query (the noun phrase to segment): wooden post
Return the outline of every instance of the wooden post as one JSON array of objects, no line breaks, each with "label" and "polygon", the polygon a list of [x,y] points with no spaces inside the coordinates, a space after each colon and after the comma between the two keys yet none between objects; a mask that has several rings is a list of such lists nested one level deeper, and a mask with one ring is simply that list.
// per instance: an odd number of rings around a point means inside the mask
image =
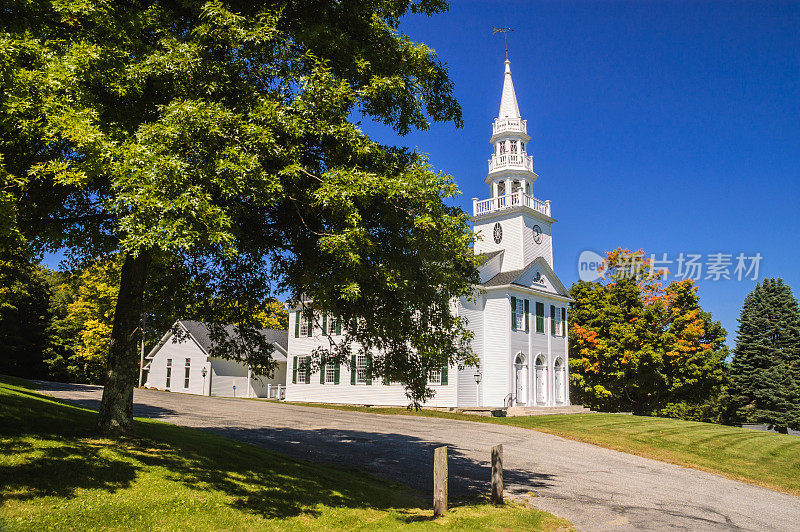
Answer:
[{"label": "wooden post", "polygon": [[442,516],[447,511],[448,497],[448,472],[447,449],[445,445],[434,450],[433,493],[433,499],[434,517]]},{"label": "wooden post", "polygon": [[491,450],[491,463],[492,467],[491,480],[491,502],[494,504],[503,504],[503,469],[502,460],[503,448],[502,444],[493,447]]}]

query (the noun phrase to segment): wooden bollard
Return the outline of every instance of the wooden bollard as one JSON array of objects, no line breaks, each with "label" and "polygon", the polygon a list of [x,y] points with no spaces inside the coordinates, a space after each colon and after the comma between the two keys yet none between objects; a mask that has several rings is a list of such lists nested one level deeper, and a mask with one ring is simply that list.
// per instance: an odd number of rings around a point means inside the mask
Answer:
[{"label": "wooden bollard", "polygon": [[447,448],[445,445],[434,450],[433,490],[433,501],[434,517],[438,517],[444,515],[447,510],[448,500],[448,471]]},{"label": "wooden bollard", "polygon": [[502,444],[493,447],[491,450],[491,465],[492,469],[491,474],[491,502],[494,504],[503,504],[503,466],[502,462],[503,448]]}]

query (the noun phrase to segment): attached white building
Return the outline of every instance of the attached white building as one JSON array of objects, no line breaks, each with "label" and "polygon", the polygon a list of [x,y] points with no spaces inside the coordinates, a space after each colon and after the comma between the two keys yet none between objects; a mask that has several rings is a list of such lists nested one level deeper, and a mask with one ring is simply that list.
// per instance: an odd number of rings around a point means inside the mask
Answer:
[{"label": "attached white building", "polygon": [[[567,307],[571,299],[553,269],[552,219],[550,202],[537,199],[531,194],[538,175],[533,172],[533,158],[526,153],[530,138],[519,112],[510,69],[510,62],[506,60],[500,111],[494,122],[490,140],[493,150],[486,179],[490,194],[488,199],[473,198],[473,230],[479,237],[473,250],[484,259],[480,268],[481,284],[477,286],[475,301],[459,300],[456,312],[468,319],[468,327],[474,332],[473,349],[480,359],[481,384],[476,384],[474,368],[444,368],[430,377],[436,395],[426,406],[470,407],[551,406],[569,405],[568,366]],[[332,366],[308,375],[302,368],[302,359],[327,340],[320,330],[303,318],[298,309],[291,309],[289,327],[287,384],[286,399],[293,401],[386,405],[407,405],[408,401],[403,386],[368,380],[365,374],[366,358],[355,358],[352,365]],[[341,332],[340,325],[320,316],[320,322],[334,337]]]},{"label": "attached white building", "polygon": [[[144,368],[148,373],[144,387],[198,395],[233,397],[283,397],[285,390],[288,341],[288,330],[263,329],[259,331],[275,346],[272,356],[278,365],[274,375],[271,379],[254,376],[247,365],[238,361],[211,357],[213,343],[208,329],[203,323],[190,320],[181,320],[167,333],[145,358],[147,362]],[[173,331],[174,327],[179,327],[185,333],[176,337]],[[232,326],[225,328],[228,334],[235,334]]]}]

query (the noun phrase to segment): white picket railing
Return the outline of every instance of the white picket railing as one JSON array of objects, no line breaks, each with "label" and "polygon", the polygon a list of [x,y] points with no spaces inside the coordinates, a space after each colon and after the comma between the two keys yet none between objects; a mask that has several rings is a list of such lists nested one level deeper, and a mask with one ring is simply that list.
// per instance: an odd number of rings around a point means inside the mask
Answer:
[{"label": "white picket railing", "polygon": [[493,123],[493,134],[504,133],[502,132],[510,131],[526,133],[527,132],[526,121],[518,118],[496,118]]},{"label": "white picket railing", "polygon": [[528,171],[533,172],[533,158],[534,157],[522,154],[504,154],[500,155],[493,155],[491,159],[488,162],[489,172],[506,168],[527,170]]},{"label": "white picket railing", "polygon": [[509,194],[483,200],[473,199],[473,216],[477,216],[493,212],[518,206],[528,207],[547,216],[551,216],[551,207],[550,200],[543,201],[538,199],[531,195],[526,194],[522,190]]}]

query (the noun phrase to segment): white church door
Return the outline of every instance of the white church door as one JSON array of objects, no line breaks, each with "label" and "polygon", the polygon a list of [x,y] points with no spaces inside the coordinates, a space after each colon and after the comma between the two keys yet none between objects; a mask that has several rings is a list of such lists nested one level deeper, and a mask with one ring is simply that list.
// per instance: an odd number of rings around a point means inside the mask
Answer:
[{"label": "white church door", "polygon": [[554,370],[555,384],[555,391],[556,395],[555,399],[558,404],[563,404],[565,400],[565,367],[560,357],[555,362]]},{"label": "white church door", "polygon": [[547,368],[543,357],[540,355],[536,360],[535,372],[536,388],[536,403],[542,405],[546,404],[547,400]]},{"label": "white church door", "polygon": [[516,355],[515,361],[516,399],[516,404],[526,405],[528,401],[528,370],[526,357],[521,353]]}]

